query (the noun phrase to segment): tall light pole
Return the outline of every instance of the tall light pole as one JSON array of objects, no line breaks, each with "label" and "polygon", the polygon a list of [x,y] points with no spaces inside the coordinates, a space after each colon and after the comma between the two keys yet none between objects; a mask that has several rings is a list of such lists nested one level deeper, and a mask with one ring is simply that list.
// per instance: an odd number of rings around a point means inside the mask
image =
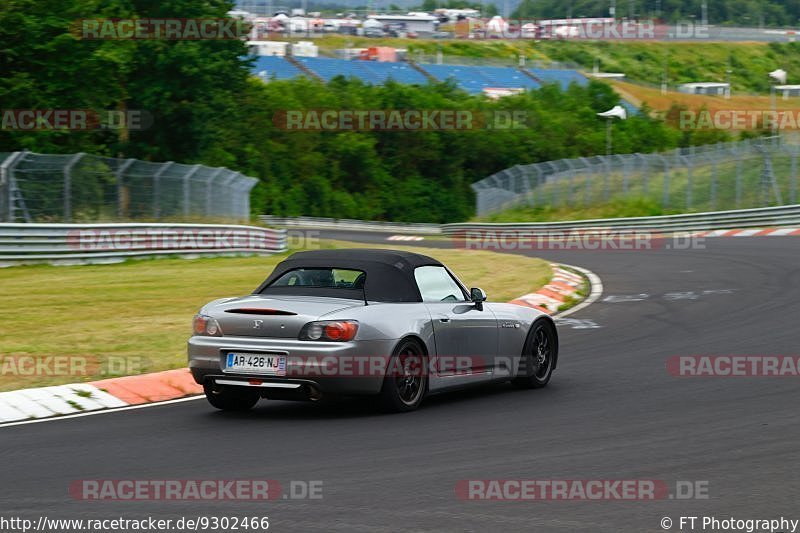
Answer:
[{"label": "tall light pole", "polygon": [[725,95],[725,99],[730,99],[731,95],[731,77],[732,71],[730,68],[726,69],[726,83],[727,85]]},{"label": "tall light pole", "polygon": [[729,52],[727,61],[727,65],[725,73],[726,73],[726,81],[727,85],[725,97],[726,99],[730,99],[731,95],[731,84],[732,66],[732,62],[731,53]]},{"label": "tall light pole", "polygon": [[777,114],[776,91],[776,83],[785,84],[787,80],[787,72],[782,69],[778,69],[769,73],[771,88],[770,94],[771,106],[771,116],[772,122],[771,135],[773,139],[773,142],[776,142],[777,132]]},{"label": "tall light pole", "polygon": [[613,119],[618,118],[624,121],[627,117],[627,111],[622,107],[618,105],[605,112],[597,113],[597,117],[606,118],[606,170],[604,188],[604,198],[608,201],[610,194],[611,170],[612,161],[611,157],[613,149],[612,144],[612,135]]},{"label": "tall light pole", "polygon": [[617,118],[624,121],[627,117],[626,109],[618,105],[605,112],[597,113],[597,117],[605,118],[607,122],[606,133],[606,155],[612,155],[612,128],[613,120]]}]

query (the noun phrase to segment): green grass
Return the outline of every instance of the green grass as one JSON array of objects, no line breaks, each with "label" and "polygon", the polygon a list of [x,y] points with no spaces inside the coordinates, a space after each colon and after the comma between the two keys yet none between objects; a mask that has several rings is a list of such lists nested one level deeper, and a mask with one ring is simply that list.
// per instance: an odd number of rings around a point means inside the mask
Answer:
[{"label": "green grass", "polygon": [[66,400],[66,401],[70,406],[79,411],[83,411],[84,409],[81,405],[76,402],[72,400]]},{"label": "green grass", "polygon": [[[0,373],[0,390],[4,390],[92,380],[103,376],[104,363],[112,359],[127,361],[132,373],[160,371],[186,366],[186,341],[190,335],[192,316],[208,301],[222,297],[249,294],[286,255],[263,257],[140,260],[110,265],[62,266],[35,265],[0,269],[0,290],[5,311],[0,336],[0,358],[26,356],[41,358],[49,356],[83,357],[99,361],[100,365],[87,365],[90,375],[49,375],[28,376],[5,372]],[[479,251],[412,248],[438,258],[450,266],[468,285],[484,287],[493,301],[506,301],[537,289],[549,280],[550,268],[547,262],[537,259]],[[344,247],[344,243],[322,243],[326,247]]]},{"label": "green grass", "polygon": [[666,64],[668,68],[670,85],[698,81],[726,82],[726,70],[731,69],[730,77],[733,93],[752,92],[767,93],[769,89],[768,73],[779,67],[791,72],[800,69],[800,43],[681,42],[629,41],[603,41],[599,42],[574,41],[570,42],[544,42],[536,45],[539,52],[553,60],[575,62],[590,71],[598,61],[601,70],[607,72],[624,72],[629,79],[660,85]]},{"label": "green grass", "polygon": [[572,220],[583,220],[605,218],[653,216],[669,214],[674,214],[680,210],[663,210],[657,202],[641,198],[636,198],[627,200],[616,199],[604,204],[594,205],[587,207],[572,207],[568,206],[554,207],[548,206],[540,207],[520,206],[475,219],[476,221],[504,223],[517,222],[546,222]]}]

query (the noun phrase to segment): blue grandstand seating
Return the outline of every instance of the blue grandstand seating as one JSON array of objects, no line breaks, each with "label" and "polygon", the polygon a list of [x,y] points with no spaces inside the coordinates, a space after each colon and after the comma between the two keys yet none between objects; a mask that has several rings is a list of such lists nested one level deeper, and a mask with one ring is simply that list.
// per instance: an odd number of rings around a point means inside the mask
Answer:
[{"label": "blue grandstand seating", "polygon": [[566,88],[573,82],[583,86],[588,84],[587,78],[578,72],[573,70],[547,69],[535,69],[528,69],[534,76],[546,83],[559,83],[562,88]]},{"label": "blue grandstand seating", "polygon": [[491,87],[500,88],[520,88],[533,89],[541,87],[539,83],[514,68],[504,67],[476,67],[480,72],[482,76],[489,80]]},{"label": "blue grandstand seating", "polygon": [[483,67],[442,65],[422,64],[421,67],[438,79],[442,81],[452,78],[459,87],[470,93],[480,93],[486,88],[517,88],[534,89],[540,87],[537,82],[513,68],[505,67]]},{"label": "blue grandstand seating", "polygon": [[256,75],[267,80],[274,76],[277,79],[289,79],[303,75],[302,71],[282,57],[276,56],[258,56],[253,69]]},{"label": "blue grandstand seating", "polygon": [[328,58],[296,57],[298,61],[327,81],[339,75],[347,77],[355,77],[367,81],[371,81],[370,73],[360,68],[360,62]]},{"label": "blue grandstand seating", "polygon": [[406,64],[402,63],[379,62],[358,60],[347,60],[327,58],[296,57],[298,61],[327,81],[338,75],[342,75],[346,77],[355,77],[369,83],[376,85],[382,84],[391,79],[401,83],[418,84],[427,83],[427,78]]},{"label": "blue grandstand seating", "polygon": [[449,65],[440,65],[422,64],[419,66],[440,81],[444,81],[451,79],[461,88],[466,91],[472,93],[478,93],[482,92],[483,88],[489,86],[489,80],[480,75],[473,67],[468,67]]},{"label": "blue grandstand seating", "polygon": [[[399,83],[412,84],[424,84],[429,80],[421,73],[404,62],[382,62],[314,57],[296,57],[295,59],[327,82],[337,76],[354,77],[374,85],[380,85],[391,79]],[[470,93],[477,94],[488,88],[513,88],[536,89],[541,85],[517,69],[509,67],[469,66],[422,64],[421,68],[440,81],[451,79],[462,89]],[[257,75],[267,78],[287,79],[303,75],[302,71],[283,57],[271,56],[259,56],[253,69]],[[546,83],[558,83],[565,88],[572,82],[585,85],[589,82],[581,73],[571,70],[528,69],[536,78]]]},{"label": "blue grandstand seating", "polygon": [[390,79],[399,83],[416,84],[423,84],[428,82],[427,78],[419,72],[409,66],[405,63],[391,62],[361,61],[364,65],[363,66],[374,74],[375,79],[380,80],[379,83],[384,83]]}]

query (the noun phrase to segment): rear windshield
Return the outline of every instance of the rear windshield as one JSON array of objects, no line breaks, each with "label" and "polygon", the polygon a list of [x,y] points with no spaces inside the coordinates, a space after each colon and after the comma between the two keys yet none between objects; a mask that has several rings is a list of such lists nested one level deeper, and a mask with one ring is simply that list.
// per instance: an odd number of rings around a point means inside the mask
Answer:
[{"label": "rear windshield", "polygon": [[300,268],[286,272],[270,284],[268,288],[290,288],[294,287],[302,288],[363,289],[366,278],[366,273],[358,270],[331,268]]}]

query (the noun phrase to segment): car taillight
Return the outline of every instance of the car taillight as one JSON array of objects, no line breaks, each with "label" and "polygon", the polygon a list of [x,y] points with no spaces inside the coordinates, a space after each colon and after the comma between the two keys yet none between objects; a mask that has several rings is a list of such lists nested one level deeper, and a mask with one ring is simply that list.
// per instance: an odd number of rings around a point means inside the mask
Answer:
[{"label": "car taillight", "polygon": [[358,329],[358,321],[345,320],[343,321],[323,321],[311,322],[305,325],[302,329],[299,336],[299,340],[328,341],[336,341],[343,342],[351,340],[355,337]]},{"label": "car taillight", "polygon": [[354,322],[336,322],[331,324],[327,324],[324,328],[324,333],[329,339],[337,341],[347,341],[353,339],[359,326]]},{"label": "car taillight", "polygon": [[205,315],[197,314],[193,320],[193,331],[195,335],[214,336],[222,336],[221,329],[216,319]]}]

